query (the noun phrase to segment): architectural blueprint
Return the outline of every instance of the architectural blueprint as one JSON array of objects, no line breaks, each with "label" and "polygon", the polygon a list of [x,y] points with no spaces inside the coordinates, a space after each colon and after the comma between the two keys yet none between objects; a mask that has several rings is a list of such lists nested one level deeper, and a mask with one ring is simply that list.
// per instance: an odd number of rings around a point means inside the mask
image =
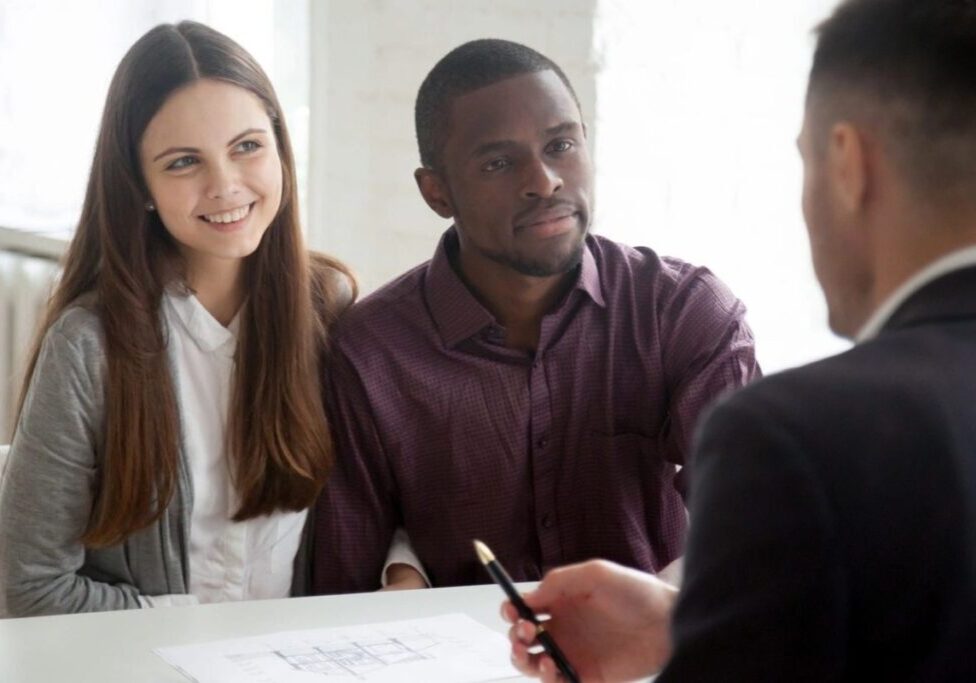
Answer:
[{"label": "architectural blueprint", "polygon": [[190,679],[202,683],[407,683],[414,681],[429,683],[477,683],[518,678],[518,673],[509,665],[508,644],[502,635],[461,614],[452,614],[439,617],[348,627],[274,633],[263,636],[157,649],[156,653]]}]

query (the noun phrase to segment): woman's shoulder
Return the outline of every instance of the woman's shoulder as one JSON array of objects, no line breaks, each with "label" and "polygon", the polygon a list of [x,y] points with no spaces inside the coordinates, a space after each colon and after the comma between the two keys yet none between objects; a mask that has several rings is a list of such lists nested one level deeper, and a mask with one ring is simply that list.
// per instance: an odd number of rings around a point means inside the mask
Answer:
[{"label": "woman's shoulder", "polygon": [[310,272],[314,291],[318,300],[324,301],[332,319],[337,317],[355,301],[358,291],[357,283],[350,270],[341,262],[325,254],[313,251],[309,253]]},{"label": "woman's shoulder", "polygon": [[66,306],[43,333],[30,382],[29,395],[45,397],[37,406],[46,405],[51,419],[68,411],[80,415],[99,415],[106,356],[103,328],[93,300],[82,298]]},{"label": "woman's shoulder", "polygon": [[96,301],[93,294],[87,294],[80,297],[67,306],[53,322],[45,335],[45,343],[61,345],[66,344],[84,355],[94,354],[101,355],[104,344],[104,335],[102,323],[97,311]]}]

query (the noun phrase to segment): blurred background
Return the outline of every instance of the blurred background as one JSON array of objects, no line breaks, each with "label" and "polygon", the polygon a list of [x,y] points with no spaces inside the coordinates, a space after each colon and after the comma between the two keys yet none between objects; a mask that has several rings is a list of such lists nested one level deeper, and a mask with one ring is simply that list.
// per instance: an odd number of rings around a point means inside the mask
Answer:
[{"label": "blurred background", "polygon": [[597,170],[597,199],[594,232],[710,267],[747,305],[761,363],[767,373],[819,358],[847,347],[827,330],[825,309],[810,266],[800,206],[801,166],[794,143],[802,118],[804,88],[813,45],[811,29],[832,9],[835,0],[699,0],[299,0],[0,0],[0,443],[7,441],[21,366],[61,254],[79,215],[105,93],[119,59],[136,39],[155,24],[189,18],[207,23],[243,44],[268,71],[284,107],[295,146],[305,227],[309,245],[342,258],[354,268],[366,293],[431,255],[446,224],[425,207],[411,177],[418,161],[413,128],[413,100],[423,78],[436,61],[457,44],[479,37],[501,37],[529,44],[561,65],[575,85],[588,122]]}]

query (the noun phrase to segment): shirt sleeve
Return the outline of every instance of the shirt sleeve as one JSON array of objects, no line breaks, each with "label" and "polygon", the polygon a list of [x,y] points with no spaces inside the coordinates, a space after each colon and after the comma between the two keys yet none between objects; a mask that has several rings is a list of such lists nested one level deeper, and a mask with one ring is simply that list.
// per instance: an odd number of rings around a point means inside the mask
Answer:
[{"label": "shirt sleeve", "polygon": [[312,574],[312,593],[319,594],[374,591],[381,587],[380,580],[395,531],[402,524],[395,481],[373,418],[368,397],[356,371],[336,344],[325,379],[326,402],[334,438],[336,461],[329,479],[317,503]]},{"label": "shirt sleeve", "polygon": [[91,516],[96,480],[96,446],[101,427],[103,396],[100,354],[72,342],[55,324],[45,337],[9,452],[9,459],[0,494],[0,582],[10,615],[25,616],[134,608],[139,608],[138,588],[123,582],[109,584],[78,574],[85,563],[86,550],[80,540]]},{"label": "shirt sleeve", "polygon": [[662,435],[662,451],[666,460],[683,467],[674,484],[687,502],[687,484],[690,464],[688,456],[698,420],[715,400],[759,377],[761,372],[755,357],[754,338],[745,318],[746,307],[730,292],[726,286],[706,269],[690,267],[679,279],[674,290],[660,313],[663,358],[668,392],[668,417]]},{"label": "shirt sleeve", "polygon": [[395,533],[381,575],[381,585],[385,588],[388,584],[387,571],[392,564],[404,564],[413,568],[421,575],[428,587],[432,586],[430,580],[413,548],[406,531],[402,528],[398,528]]},{"label": "shirt sleeve", "polygon": [[682,590],[673,619],[674,654],[658,682],[751,680],[808,681],[839,680],[846,656],[844,627],[847,596],[835,525],[826,491],[807,453],[771,411],[733,401],[718,408],[706,422],[696,450],[690,529]]},{"label": "shirt sleeve", "polygon": [[138,599],[142,608],[176,607],[183,606],[190,606],[200,604],[198,599],[195,595],[189,594],[168,594],[155,596],[140,595]]}]

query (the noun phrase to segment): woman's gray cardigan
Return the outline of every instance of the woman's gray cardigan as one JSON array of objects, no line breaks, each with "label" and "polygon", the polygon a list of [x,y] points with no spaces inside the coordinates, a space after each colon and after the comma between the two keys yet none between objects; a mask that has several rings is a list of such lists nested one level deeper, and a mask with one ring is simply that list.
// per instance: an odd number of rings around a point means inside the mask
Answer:
[{"label": "woman's gray cardigan", "polygon": [[[95,312],[77,304],[67,310],[47,332],[12,444],[0,494],[0,586],[9,616],[41,615],[140,607],[139,595],[179,594],[188,592],[188,540],[193,491],[183,448],[180,449],[182,461],[175,493],[163,516],[152,525],[132,535],[118,545],[102,549],[86,549],[79,540],[90,518],[103,440],[105,357],[102,326]],[[294,588],[305,585],[305,543],[296,560]]]}]

